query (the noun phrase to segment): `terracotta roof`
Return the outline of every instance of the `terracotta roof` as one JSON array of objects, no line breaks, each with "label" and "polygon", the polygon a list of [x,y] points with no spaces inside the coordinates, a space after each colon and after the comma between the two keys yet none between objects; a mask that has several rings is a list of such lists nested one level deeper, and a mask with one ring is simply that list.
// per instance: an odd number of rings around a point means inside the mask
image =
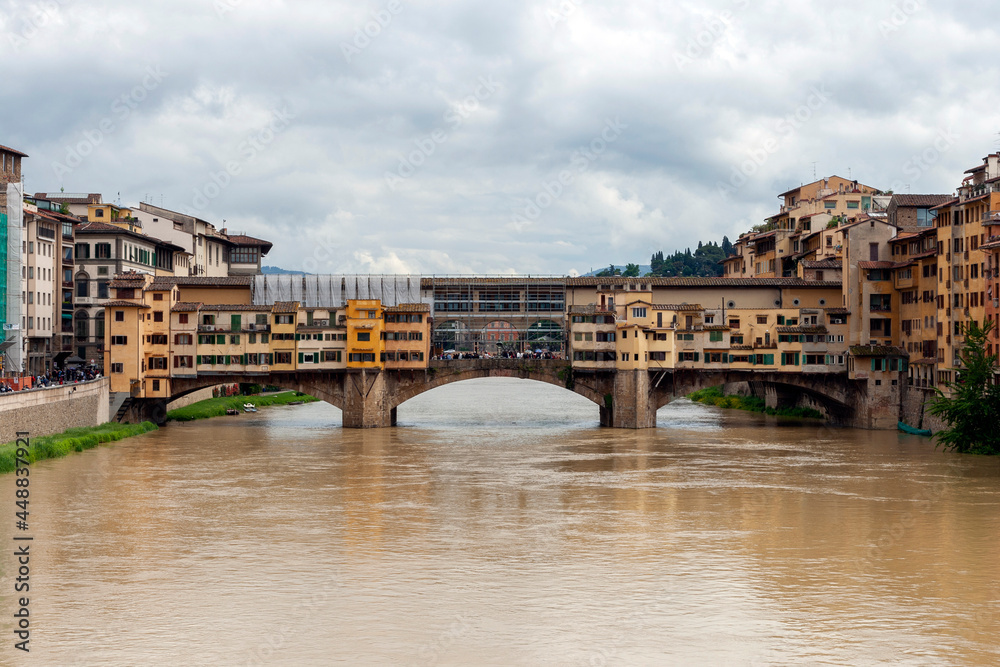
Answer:
[{"label": "terracotta roof", "polygon": [[273,246],[271,242],[246,235],[238,234],[226,234],[226,238],[240,246],[255,246],[262,247],[262,254],[267,254]]},{"label": "terracotta roof", "polygon": [[119,234],[142,240],[155,245],[167,247],[175,251],[183,251],[184,248],[160,239],[113,225],[101,222],[86,222],[81,224],[76,228],[75,233],[94,234]]},{"label": "terracotta roof", "polygon": [[908,256],[910,260],[920,259],[937,256],[938,254],[937,250],[930,250]]},{"label": "terracotta roof", "polygon": [[723,325],[706,325],[702,327],[704,331],[729,331],[730,327]]},{"label": "terracotta roof", "polygon": [[857,265],[859,269],[867,270],[878,269],[892,269],[897,267],[897,263],[889,261],[859,261]]},{"label": "terracotta roof", "polygon": [[835,259],[824,259],[826,260],[808,261],[804,261],[802,264],[805,269],[842,269],[842,261]]},{"label": "terracotta roof", "polygon": [[109,288],[116,289],[143,289],[146,284],[144,280],[125,280],[116,278],[109,282]]},{"label": "terracotta roof", "polygon": [[89,193],[84,197],[67,197],[60,193],[54,193],[36,192],[34,197],[59,203],[72,204],[97,204],[101,203],[102,197],[100,193]]},{"label": "terracotta roof", "polygon": [[29,157],[28,155],[22,152],[12,148],[6,146],[0,145],[0,151],[9,152],[21,157]]},{"label": "terracotta roof", "polygon": [[952,204],[958,202],[958,197],[952,197],[947,201],[942,203],[936,206],[932,207],[932,210],[935,210],[943,208]]},{"label": "terracotta roof", "polygon": [[149,309],[152,307],[135,301],[121,300],[111,300],[98,305],[114,307],[133,307]]},{"label": "terracotta roof", "polygon": [[251,283],[251,276],[204,277],[204,276],[193,277],[189,276],[157,276],[154,280],[150,287],[151,290],[160,290],[169,289],[169,287],[157,287],[161,285],[189,287],[199,286],[218,287],[250,287]]},{"label": "terracotta roof", "polygon": [[276,301],[270,308],[271,312],[281,314],[297,313],[298,303],[291,301]]},{"label": "terracotta roof", "polygon": [[200,310],[205,311],[227,311],[250,312],[271,312],[271,307],[266,305],[234,304],[200,304]]},{"label": "terracotta roof", "polygon": [[383,308],[385,312],[392,313],[406,312],[415,313],[429,313],[431,309],[430,304],[422,303],[409,303],[405,304],[400,304],[396,306]]},{"label": "terracotta roof", "polygon": [[862,346],[850,346],[849,353],[854,356],[862,357],[885,356],[909,356],[902,348],[889,346],[867,345]]},{"label": "terracotta roof", "polygon": [[652,306],[652,310],[669,311],[699,311],[704,309],[700,304],[658,304]]},{"label": "terracotta roof", "polygon": [[926,194],[893,194],[890,204],[894,204],[898,207],[902,206],[909,207],[933,207],[944,203],[953,199],[952,195]]},{"label": "terracotta roof", "polygon": [[934,358],[925,358],[913,361],[908,361],[909,365],[933,365],[937,363],[937,360]]},{"label": "terracotta roof", "polygon": [[841,314],[846,315],[850,314],[850,310],[846,308],[828,308],[824,311],[829,315],[839,315]]},{"label": "terracotta roof", "polygon": [[171,309],[172,312],[194,312],[200,309],[202,305],[200,302],[177,302]]},{"label": "terracotta roof", "polygon": [[[619,284],[641,283],[656,287],[803,287],[807,288],[830,287],[840,287],[840,281],[807,281],[797,278],[736,278],[714,277],[673,277],[651,278],[625,278],[617,277],[613,279]],[[608,278],[587,277],[566,279],[566,284],[571,287],[604,284],[609,282]]]},{"label": "terracotta roof", "polygon": [[614,310],[603,309],[599,309],[597,305],[593,304],[583,306],[579,305],[571,306],[568,310],[568,314],[592,314],[611,315],[615,315]]},{"label": "terracotta roof", "polygon": [[828,332],[827,327],[819,325],[821,326],[777,326],[777,333],[788,334],[824,334]]},{"label": "terracotta roof", "polygon": [[972,174],[981,171],[985,170],[987,165],[983,164],[969,169],[964,172],[966,174]]}]

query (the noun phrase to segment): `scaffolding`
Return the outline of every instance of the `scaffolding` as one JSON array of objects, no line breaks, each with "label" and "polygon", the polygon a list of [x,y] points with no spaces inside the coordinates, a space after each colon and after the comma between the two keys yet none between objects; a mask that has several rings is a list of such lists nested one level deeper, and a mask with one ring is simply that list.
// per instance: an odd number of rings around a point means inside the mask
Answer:
[{"label": "scaffolding", "polygon": [[3,356],[3,370],[7,373],[19,373],[23,371],[21,340],[23,332],[20,331],[21,315],[21,240],[23,209],[23,186],[19,183],[8,183],[6,188],[7,200],[7,212],[0,211],[0,254],[0,293],[3,302],[0,306],[3,320],[2,327],[3,340],[0,344]]},{"label": "scaffolding", "polygon": [[566,277],[431,277],[423,278],[422,289],[426,298],[431,297],[434,322],[432,345],[437,352],[449,351],[496,354],[540,350],[565,354]]}]

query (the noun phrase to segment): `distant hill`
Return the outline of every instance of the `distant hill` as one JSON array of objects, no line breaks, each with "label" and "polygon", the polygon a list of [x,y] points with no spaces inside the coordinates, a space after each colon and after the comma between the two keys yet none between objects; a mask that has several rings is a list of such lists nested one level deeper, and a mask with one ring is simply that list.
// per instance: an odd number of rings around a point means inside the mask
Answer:
[{"label": "distant hill", "polygon": [[288,270],[272,266],[262,266],[262,273],[268,275],[279,275],[283,274],[298,275],[307,275],[304,271]]},{"label": "distant hill", "polygon": [[[603,267],[602,269],[594,270],[581,276],[584,277],[592,277],[596,276],[600,273],[608,270],[609,267]],[[639,268],[640,272],[640,276],[644,276],[651,271],[651,265],[640,265]],[[615,268],[623,272],[625,271],[627,265],[614,265]]]}]

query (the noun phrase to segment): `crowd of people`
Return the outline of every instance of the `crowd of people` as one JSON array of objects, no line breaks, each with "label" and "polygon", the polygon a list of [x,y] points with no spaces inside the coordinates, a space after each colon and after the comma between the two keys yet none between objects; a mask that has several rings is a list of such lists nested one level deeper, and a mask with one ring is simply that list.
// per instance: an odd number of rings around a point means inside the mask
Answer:
[{"label": "crowd of people", "polygon": [[561,353],[544,350],[525,351],[503,350],[497,353],[463,352],[449,350],[432,358],[436,360],[488,359],[546,359],[553,360],[562,358]]},{"label": "crowd of people", "polygon": [[[43,388],[92,380],[101,377],[100,369],[96,366],[88,366],[59,369],[47,374],[34,376],[30,376],[30,382],[20,383],[24,388]],[[0,379],[0,393],[8,393],[14,391],[11,383]]]}]

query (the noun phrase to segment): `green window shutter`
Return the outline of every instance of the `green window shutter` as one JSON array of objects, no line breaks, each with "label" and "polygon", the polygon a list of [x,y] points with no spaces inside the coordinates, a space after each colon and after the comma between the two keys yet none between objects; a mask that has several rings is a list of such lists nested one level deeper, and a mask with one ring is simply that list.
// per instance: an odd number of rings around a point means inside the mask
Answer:
[{"label": "green window shutter", "polygon": [[765,365],[774,365],[774,354],[768,354],[766,355],[765,356]]},{"label": "green window shutter", "polygon": [[200,365],[201,363],[202,365],[202,357],[201,355],[197,355],[196,358],[196,363]]},{"label": "green window shutter", "polygon": [[784,325],[785,321],[785,319],[783,315],[778,315],[777,318],[777,324],[780,325]]},{"label": "green window shutter", "polygon": [[694,361],[697,362],[699,361],[699,354],[700,353],[696,352],[694,354]]},{"label": "green window shutter", "polygon": [[877,370],[876,365],[876,360],[877,359],[873,358],[871,360],[871,369],[872,371],[876,371]]},{"label": "green window shutter", "polygon": [[304,361],[304,355],[301,351],[299,354],[298,352],[298,361],[301,365]]},{"label": "green window shutter", "polygon": [[243,365],[247,365],[247,355],[243,353],[240,357],[240,363]]},{"label": "green window shutter", "polygon": [[216,338],[216,344],[220,345],[224,345],[225,343],[225,335],[217,335]]},{"label": "green window shutter", "polygon": [[231,331],[240,331],[242,328],[242,316],[239,314],[231,314]]},{"label": "green window shutter", "polygon": [[295,335],[295,340],[298,341],[301,339],[301,334],[297,333]]}]

